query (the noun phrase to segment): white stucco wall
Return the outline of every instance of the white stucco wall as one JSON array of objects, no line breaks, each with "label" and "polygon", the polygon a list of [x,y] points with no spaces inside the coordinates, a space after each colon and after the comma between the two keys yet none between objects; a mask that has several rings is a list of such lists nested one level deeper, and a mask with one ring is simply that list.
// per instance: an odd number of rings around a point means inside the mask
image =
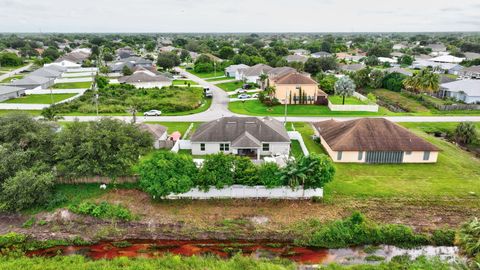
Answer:
[{"label": "white stucco wall", "polygon": [[[192,155],[201,155],[214,154],[220,152],[220,143],[229,143],[230,147],[229,151],[222,151],[225,153],[237,154],[237,149],[231,147],[231,142],[209,142],[205,143],[205,151],[201,151],[200,144],[202,143],[196,142],[192,142]],[[288,154],[290,151],[290,142],[284,142],[286,143],[278,142],[271,142],[269,147],[269,151],[262,151],[262,147],[260,147],[260,155],[284,154]]]},{"label": "white stucco wall", "polygon": [[137,88],[153,88],[157,87],[160,88],[172,85],[172,82],[144,82],[140,83],[128,83],[133,85]]}]

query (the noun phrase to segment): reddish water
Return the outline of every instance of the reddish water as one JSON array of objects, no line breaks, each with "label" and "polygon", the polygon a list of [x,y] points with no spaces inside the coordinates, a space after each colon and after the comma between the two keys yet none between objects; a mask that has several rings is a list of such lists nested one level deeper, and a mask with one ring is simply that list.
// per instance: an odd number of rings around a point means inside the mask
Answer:
[{"label": "reddish water", "polygon": [[246,256],[252,256],[262,258],[271,258],[278,257],[287,258],[297,262],[311,264],[324,263],[329,261],[329,254],[328,249],[317,249],[291,246],[287,244],[282,244],[235,242],[193,241],[160,240],[158,241],[127,241],[132,244],[127,247],[120,247],[113,242],[102,242],[87,246],[56,246],[51,248],[29,252],[27,256],[45,256],[68,255],[79,254],[94,259],[109,259],[117,257],[135,257],[152,258],[159,257],[167,253],[186,256],[214,254],[222,258],[228,258],[239,252]]},{"label": "reddish water", "polygon": [[71,255],[76,254],[85,256],[92,259],[111,259],[117,257],[131,257],[156,258],[168,253],[178,255],[187,256],[216,255],[222,258],[228,258],[238,253],[257,258],[273,258],[277,257],[289,259],[298,263],[307,264],[321,264],[330,263],[351,264],[366,263],[365,258],[370,255],[382,256],[387,262],[395,256],[408,255],[413,259],[422,255],[431,257],[436,256],[443,260],[450,261],[458,258],[458,249],[454,247],[440,247],[426,246],[413,249],[403,249],[392,246],[380,246],[372,253],[365,253],[363,247],[359,247],[339,249],[321,249],[293,246],[286,243],[272,243],[230,242],[210,241],[144,240],[130,240],[127,247],[121,247],[118,242],[103,242],[86,246],[59,246],[27,253],[28,256],[42,256]]}]

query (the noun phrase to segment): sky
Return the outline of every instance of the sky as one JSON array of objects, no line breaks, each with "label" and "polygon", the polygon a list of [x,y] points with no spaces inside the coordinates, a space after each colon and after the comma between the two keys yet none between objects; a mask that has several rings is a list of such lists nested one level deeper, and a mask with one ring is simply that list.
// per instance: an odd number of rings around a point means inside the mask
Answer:
[{"label": "sky", "polygon": [[436,32],[459,31],[480,31],[480,0],[399,0],[395,1],[385,0],[225,0],[97,0],[0,0],[0,32],[175,32],[348,32]]}]

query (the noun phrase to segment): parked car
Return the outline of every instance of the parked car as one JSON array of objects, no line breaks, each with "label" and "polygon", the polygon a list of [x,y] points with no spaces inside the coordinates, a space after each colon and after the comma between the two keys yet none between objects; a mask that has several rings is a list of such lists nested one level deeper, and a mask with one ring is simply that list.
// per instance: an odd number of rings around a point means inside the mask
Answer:
[{"label": "parked car", "polygon": [[212,94],[211,90],[207,87],[204,88],[204,93],[205,97],[213,97],[213,92]]},{"label": "parked car", "polygon": [[253,93],[252,98],[258,98],[259,96],[259,94],[257,93],[255,94],[254,95]]},{"label": "parked car", "polygon": [[238,99],[247,99],[251,97],[250,95],[246,94],[240,94],[238,97]]},{"label": "parked car", "polygon": [[249,84],[245,84],[241,87],[244,89],[251,89],[251,85]]},{"label": "parked car", "polygon": [[159,116],[163,113],[161,111],[157,110],[151,110],[146,112],[145,111],[144,116]]},{"label": "parked car", "polygon": [[247,93],[247,90],[245,89],[239,89],[238,88],[237,93]]}]

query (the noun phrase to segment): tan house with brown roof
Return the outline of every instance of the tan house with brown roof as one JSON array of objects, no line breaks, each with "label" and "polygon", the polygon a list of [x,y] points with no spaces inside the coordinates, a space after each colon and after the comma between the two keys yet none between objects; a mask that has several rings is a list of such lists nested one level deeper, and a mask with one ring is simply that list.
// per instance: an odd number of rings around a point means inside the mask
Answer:
[{"label": "tan house with brown roof", "polygon": [[283,104],[314,104],[325,105],[328,101],[327,99],[328,95],[319,88],[316,81],[305,75],[295,72],[289,72],[284,75],[269,78],[269,86],[276,88],[273,96],[279,100]]},{"label": "tan house with brown roof", "polygon": [[334,162],[353,163],[436,163],[440,149],[409,131],[409,130],[385,119],[381,118],[363,118],[361,119],[346,121],[338,121],[330,120],[314,123],[314,126],[318,132],[320,137],[321,143]]}]

